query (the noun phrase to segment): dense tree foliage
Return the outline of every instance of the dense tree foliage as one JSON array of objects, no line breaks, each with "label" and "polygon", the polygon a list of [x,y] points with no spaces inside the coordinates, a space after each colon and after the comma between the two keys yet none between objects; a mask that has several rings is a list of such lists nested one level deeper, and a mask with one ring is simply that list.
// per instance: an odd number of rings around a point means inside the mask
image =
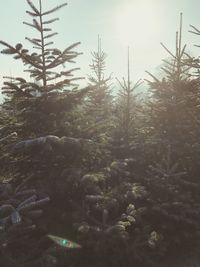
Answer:
[{"label": "dense tree foliage", "polygon": [[[34,21],[24,23],[35,29],[38,34],[35,38],[26,38],[33,46],[35,52],[31,53],[20,43],[14,46],[2,41],[2,53],[12,55],[16,60],[21,60],[30,76],[31,82],[23,77],[7,77],[2,90],[6,97],[1,107],[0,130],[0,180],[0,266],[11,267],[51,266],[104,267],[197,266],[200,262],[198,254],[200,246],[200,202],[199,163],[200,128],[199,123],[199,59],[192,58],[186,52],[186,46],[182,46],[182,14],[179,29],[176,35],[176,50],[174,54],[162,44],[165,50],[170,54],[171,58],[163,63],[164,77],[161,79],[149,73],[153,80],[149,81],[149,98],[143,101],[136,95],[135,90],[141,83],[131,84],[128,54],[128,79],[118,80],[121,87],[119,94],[114,97],[111,91],[111,77],[105,78],[105,64],[106,56],[101,47],[101,41],[98,37],[98,50],[92,53],[91,75],[89,75],[89,86],[80,90],[76,84],[80,78],[74,78],[72,74],[77,68],[65,69],[80,53],[73,51],[79,43],[72,44],[62,51],[54,47],[52,39],[56,33],[51,31],[49,25],[58,19],[46,18],[67,4],[64,4],[43,12],[42,0],[38,0],[38,6],[27,0],[30,11],[26,11]],[[199,30],[192,26],[193,31],[199,35]]]}]

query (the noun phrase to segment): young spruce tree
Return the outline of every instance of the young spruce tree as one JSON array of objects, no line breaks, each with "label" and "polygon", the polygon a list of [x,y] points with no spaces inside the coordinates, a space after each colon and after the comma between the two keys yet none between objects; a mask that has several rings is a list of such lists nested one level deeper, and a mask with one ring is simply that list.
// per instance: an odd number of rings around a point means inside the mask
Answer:
[{"label": "young spruce tree", "polygon": [[65,3],[46,11],[43,11],[41,0],[38,1],[38,8],[30,0],[26,0],[31,10],[26,12],[32,18],[32,22],[23,22],[27,25],[35,30],[37,34],[34,38],[25,37],[33,46],[34,51],[32,52],[25,48],[20,42],[14,46],[0,40],[0,43],[6,48],[1,51],[1,53],[13,56],[17,60],[21,60],[26,68],[25,70],[35,82],[31,82],[22,77],[5,77],[8,79],[4,83],[3,92],[8,98],[6,102],[7,107],[15,105],[17,115],[23,126],[22,136],[36,136],[44,134],[61,134],[61,129],[68,131],[64,125],[65,113],[71,109],[80,99],[84,90],[80,91],[76,90],[70,90],[70,86],[73,86],[75,81],[80,78],[73,78],[73,72],[79,68],[64,69],[65,64],[74,63],[74,60],[80,53],[73,51],[80,43],[74,43],[62,51],[54,47],[52,38],[58,33],[53,31],[50,26],[54,22],[59,18],[50,18],[48,17],[68,4]]},{"label": "young spruce tree", "polygon": [[[199,97],[198,99],[199,90],[197,81],[191,77],[191,67],[187,65],[188,60],[188,56],[186,52],[186,45],[182,46],[182,16],[181,14],[180,29],[176,34],[176,50],[174,54],[170,51],[161,43],[164,48],[169,54],[171,58],[168,60],[164,60],[165,66],[162,68],[166,76],[161,80],[160,80],[150,74],[153,77],[154,81],[149,83],[152,94],[152,102],[150,102],[152,123],[151,131],[154,136],[154,140],[158,145],[158,150],[162,153],[166,147],[171,146],[171,147],[176,155],[176,159],[181,161],[181,159],[186,158],[189,152],[188,148],[198,140],[199,133],[198,120],[198,113]],[[182,166],[186,167],[186,162],[182,162]],[[183,148],[183,143],[185,144]]]},{"label": "young spruce tree", "polygon": [[[138,116],[139,102],[137,98],[136,89],[141,85],[142,81],[139,80],[134,84],[131,83],[130,70],[130,65],[129,46],[128,49],[127,72],[127,81],[124,77],[122,82],[117,79],[118,83],[119,83],[120,87],[116,104],[115,128],[114,133],[114,142],[117,142],[117,147],[123,151],[124,155],[128,156],[131,146],[134,147],[134,143],[136,143],[138,132]],[[120,150],[116,153],[123,157],[120,153]]]},{"label": "young spruce tree", "polygon": [[149,131],[149,139],[154,141],[154,150],[152,150],[152,141],[147,146],[147,153],[151,153],[149,169],[144,179],[146,188],[149,192],[149,196],[147,200],[148,210],[146,216],[147,222],[154,226],[156,231],[162,236],[162,240],[164,256],[163,261],[170,259],[174,262],[178,259],[182,262],[182,266],[185,258],[181,257],[185,254],[188,258],[191,252],[194,253],[199,243],[199,226],[196,224],[200,217],[199,209],[200,205],[200,200],[198,196],[200,188],[199,180],[197,172],[198,166],[198,159],[195,150],[195,144],[199,142],[198,108],[199,104],[199,86],[197,81],[191,78],[190,69],[186,63],[188,62],[188,56],[185,52],[186,46],[182,46],[182,15],[181,13],[180,24],[180,30],[176,34],[176,49],[174,54],[162,44],[165,49],[171,56],[170,60],[165,61],[165,66],[163,69],[165,73],[165,77],[160,80],[150,74],[154,80],[150,85],[152,96],[152,100],[150,104],[151,110],[151,131]]},{"label": "young spruce tree", "polygon": [[106,62],[106,57],[107,57],[106,53],[102,49],[101,40],[98,35],[98,50],[93,52],[92,53],[92,63],[90,66],[92,73],[89,77],[89,84],[94,89],[89,91],[88,97],[86,101],[84,111],[85,109],[86,123],[86,130],[93,139],[97,140],[108,133],[111,126],[112,97],[111,92],[111,86],[110,82],[111,80],[111,76],[105,77]]},{"label": "young spruce tree", "polygon": [[[33,185],[39,191],[49,195],[51,199],[51,203],[47,208],[40,224],[42,228],[42,233],[56,233],[61,236],[68,236],[68,233],[72,233],[72,214],[74,211],[70,204],[76,201],[71,199],[80,197],[76,190],[76,177],[81,175],[81,155],[83,144],[81,140],[74,137],[69,129],[71,128],[66,118],[68,113],[80,102],[87,89],[78,90],[73,83],[79,78],[73,78],[73,71],[78,68],[73,68],[66,70],[63,66],[69,63],[73,63],[75,58],[80,54],[72,50],[80,43],[75,43],[62,51],[54,47],[52,39],[57,33],[51,31],[50,25],[58,19],[47,17],[67,5],[66,3],[46,11],[43,10],[42,4],[42,0],[38,0],[38,7],[29,0],[27,0],[30,11],[26,12],[33,18],[32,23],[24,22],[36,31],[37,35],[35,38],[26,38],[33,46],[35,52],[30,52],[20,43],[14,46],[0,40],[0,44],[5,46],[1,53],[11,55],[17,60],[21,60],[34,82],[27,81],[24,77],[10,77],[5,81],[3,91],[8,96],[4,106],[14,114],[17,126],[16,130],[18,139],[7,147],[7,153],[10,153],[11,160],[6,162],[12,172],[12,180],[14,184],[20,181],[27,181],[28,185]],[[73,177],[72,185],[72,189],[69,193],[69,183],[70,177]],[[29,240],[27,240],[24,246],[29,245]],[[74,189],[76,193],[72,197]]]}]

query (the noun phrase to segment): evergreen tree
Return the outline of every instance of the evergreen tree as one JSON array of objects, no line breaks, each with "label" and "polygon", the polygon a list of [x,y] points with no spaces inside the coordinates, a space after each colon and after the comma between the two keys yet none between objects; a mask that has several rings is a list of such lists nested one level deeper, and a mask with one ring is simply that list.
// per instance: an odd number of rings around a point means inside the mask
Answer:
[{"label": "evergreen tree", "polygon": [[52,31],[50,25],[59,19],[57,18],[50,19],[47,17],[67,5],[66,3],[46,11],[43,11],[42,6],[42,1],[40,0],[37,8],[31,1],[27,0],[30,10],[26,12],[33,18],[32,23],[26,22],[23,23],[36,30],[37,36],[33,38],[25,37],[33,46],[35,50],[34,52],[29,52],[20,42],[15,46],[9,44],[3,41],[0,42],[5,48],[1,53],[11,55],[13,55],[14,59],[21,60],[26,67],[25,71],[29,73],[31,78],[33,78],[36,82],[32,82],[20,77],[7,77],[8,81],[4,82],[3,93],[8,96],[7,106],[9,107],[8,101],[15,106],[17,114],[23,124],[23,136],[37,136],[43,134],[60,134],[60,129],[62,124],[65,124],[64,119],[66,111],[69,111],[81,98],[84,90],[80,91],[75,89],[70,90],[70,86],[73,86],[75,81],[76,81],[80,78],[73,78],[73,72],[79,68],[72,68],[67,70],[63,70],[63,66],[68,63],[74,63],[74,60],[80,53],[73,51],[79,43],[74,43],[62,51],[56,48],[54,48],[52,39],[57,33]]},{"label": "evergreen tree", "polygon": [[[170,257],[174,262],[176,257],[180,259],[185,252],[188,255],[199,246],[199,227],[196,223],[199,219],[199,199],[198,194],[200,187],[198,176],[198,157],[195,151],[195,144],[199,142],[198,108],[199,104],[199,86],[197,81],[191,78],[191,74],[190,65],[188,68],[188,56],[185,52],[186,46],[182,46],[182,15],[181,13],[180,24],[180,30],[176,34],[176,50],[174,54],[171,52],[162,44],[165,49],[172,57],[169,61],[165,61],[165,76],[161,81],[151,74],[154,80],[150,85],[152,95],[152,99],[149,105],[150,128],[149,133],[149,143],[146,143],[146,153],[149,154],[149,161],[147,161],[146,173],[142,183],[150,193],[147,202],[148,210],[146,214],[147,223],[149,222],[162,237],[163,250],[165,251],[163,261]],[[176,255],[174,255],[174,249],[176,249]]]},{"label": "evergreen tree", "polygon": [[86,121],[85,131],[88,132],[89,136],[96,140],[102,136],[104,136],[108,133],[112,122],[111,118],[112,106],[111,83],[110,85],[111,79],[111,74],[109,77],[105,77],[106,63],[106,57],[107,57],[106,53],[102,50],[101,41],[100,37],[98,35],[98,50],[93,52],[92,53],[92,63],[90,66],[92,73],[89,77],[89,84],[93,89],[89,92],[85,103],[85,107],[83,108]]},{"label": "evergreen tree", "polygon": [[[0,43],[6,48],[1,52],[13,55],[15,59],[21,59],[35,82],[30,82],[20,77],[8,77],[3,89],[7,99],[1,112],[0,127],[1,172],[0,176],[6,184],[0,184],[0,252],[1,256],[0,265],[21,266],[65,266],[86,267],[90,266],[107,267],[135,266],[142,267],[173,266],[182,263],[182,267],[194,252],[195,257],[199,253],[200,227],[199,138],[199,82],[191,76],[191,67],[196,67],[198,76],[199,66],[198,60],[194,60],[185,52],[186,46],[182,46],[182,14],[180,24],[180,29],[176,36],[176,50],[174,54],[162,45],[172,58],[166,61],[164,67],[165,77],[161,80],[149,73],[154,80],[150,82],[151,98],[146,115],[148,124],[141,128],[141,118],[138,113],[138,103],[135,91],[141,82],[131,85],[128,50],[128,80],[119,81],[121,88],[116,105],[115,120],[116,126],[111,135],[110,129],[113,124],[112,111],[112,100],[109,83],[111,77],[105,78],[105,64],[106,54],[102,51],[100,38],[98,38],[98,51],[93,53],[93,61],[91,67],[93,74],[89,79],[90,87],[80,91],[73,83],[78,78],[71,78],[74,69],[63,71],[62,65],[73,61],[79,53],[72,51],[78,43],[74,44],[63,51],[51,47],[52,43],[50,39],[56,34],[47,26],[57,20],[45,18],[67,4],[43,12],[41,0],[38,9],[30,0],[26,0],[31,10],[26,12],[33,18],[33,23],[24,23],[37,30],[39,37],[27,38],[37,50],[32,54],[20,44],[13,46],[2,41]],[[52,247],[46,239],[38,243],[38,239],[45,233],[50,233],[76,240],[83,247],[71,251],[66,245],[67,238],[62,242],[63,250],[57,244]],[[41,231],[23,236],[24,226],[32,226],[33,214],[40,215],[42,211],[35,208],[48,201],[41,192],[50,196],[51,202],[44,211],[44,216],[40,221]],[[111,159],[109,138],[114,140],[113,147],[117,148]],[[9,237],[10,244],[5,248],[4,238]],[[11,254],[10,259],[3,254],[6,250]],[[85,103],[80,102],[88,91]],[[53,237],[59,243],[64,239]],[[6,182],[11,177],[12,186]],[[24,182],[15,188],[19,180]],[[140,140],[145,137],[143,146]],[[79,109],[73,109],[77,104]],[[17,261],[12,261],[13,256]]]},{"label": "evergreen tree", "polygon": [[[17,138],[14,142],[2,147],[4,155],[1,164],[7,159],[6,164],[10,170],[10,174],[13,184],[28,180],[28,185],[35,188],[39,191],[49,195],[51,199],[51,204],[46,208],[45,213],[40,225],[44,231],[36,237],[37,241],[41,236],[43,232],[48,233],[55,232],[58,228],[60,236],[67,235],[72,232],[72,222],[57,219],[64,212],[72,213],[71,201],[73,201],[68,194],[67,181],[72,172],[79,176],[82,171],[83,161],[84,155],[82,155],[85,146],[85,142],[81,139],[65,136],[68,135],[72,136],[72,127],[67,120],[70,112],[82,99],[88,89],[78,90],[75,84],[72,83],[79,78],[73,78],[72,74],[76,67],[69,70],[62,69],[64,64],[71,63],[80,54],[72,50],[79,44],[77,43],[72,45],[62,51],[54,47],[51,39],[56,33],[52,32],[49,25],[58,19],[49,19],[48,15],[52,14],[67,5],[64,4],[43,12],[41,0],[38,1],[39,5],[38,9],[31,1],[27,0],[30,10],[26,12],[33,18],[33,22],[26,24],[37,31],[39,35],[34,38],[27,38],[28,41],[33,44],[36,52],[31,53],[20,44],[13,46],[3,41],[0,42],[5,48],[1,53],[12,55],[17,59],[21,60],[27,68],[26,70],[36,82],[30,82],[21,77],[8,77],[8,81],[5,81],[3,90],[7,97],[4,107],[6,110],[6,114],[12,114],[17,125]],[[35,263],[47,247],[43,246],[39,254],[30,259],[30,265]],[[20,248],[15,252],[22,262],[26,256]],[[24,247],[30,241],[27,237]]]},{"label": "evergreen tree", "polygon": [[138,128],[139,126],[138,121],[139,101],[137,98],[136,89],[142,84],[141,80],[138,80],[135,84],[131,84],[130,72],[130,68],[129,47],[128,49],[127,82],[124,77],[122,82],[117,79],[120,86],[120,91],[119,89],[118,97],[116,103],[115,125],[114,136],[115,141],[118,147],[121,143],[121,148],[127,155],[132,145],[134,148],[134,143],[138,142],[136,140],[138,136]]},{"label": "evergreen tree", "polygon": [[[166,66],[162,69],[165,71],[166,75],[161,81],[151,74],[149,73],[155,81],[150,82],[150,88],[152,95],[152,102],[150,103],[151,121],[151,131],[154,142],[158,144],[157,148],[162,154],[169,145],[173,148],[177,158],[183,158],[187,157],[187,148],[198,141],[199,132],[199,128],[197,124],[198,118],[198,113],[199,97],[198,99],[199,90],[197,81],[191,78],[190,66],[187,65],[188,58],[186,52],[185,54],[186,45],[182,46],[182,16],[181,14],[180,30],[176,34],[176,48],[175,55],[171,52],[162,44],[166,51],[170,54],[172,58],[165,62]],[[183,147],[183,143],[186,145]],[[184,162],[182,166],[184,166]]]}]

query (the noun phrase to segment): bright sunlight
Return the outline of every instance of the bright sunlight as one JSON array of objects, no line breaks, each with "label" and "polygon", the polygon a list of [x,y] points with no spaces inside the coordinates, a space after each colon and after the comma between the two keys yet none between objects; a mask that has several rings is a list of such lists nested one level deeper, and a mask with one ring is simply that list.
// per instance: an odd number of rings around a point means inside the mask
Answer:
[{"label": "bright sunlight", "polygon": [[146,47],[148,43],[158,38],[159,27],[158,18],[158,13],[156,7],[155,1],[147,0],[129,0],[128,2],[126,1],[117,9],[115,21],[115,29],[117,37],[123,45],[130,45],[134,47],[141,47],[145,46]]}]

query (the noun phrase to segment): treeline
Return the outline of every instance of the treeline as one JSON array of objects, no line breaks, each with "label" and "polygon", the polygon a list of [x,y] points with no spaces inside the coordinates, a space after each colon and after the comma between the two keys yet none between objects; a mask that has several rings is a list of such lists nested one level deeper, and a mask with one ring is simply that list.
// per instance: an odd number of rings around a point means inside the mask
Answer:
[{"label": "treeline", "polygon": [[[80,53],[75,51],[79,43],[73,44],[62,51],[54,47],[53,38],[56,33],[51,30],[51,24],[58,19],[48,17],[67,4],[64,4],[50,10],[44,11],[40,0],[38,6],[27,0],[32,21],[24,23],[36,30],[36,38],[25,38],[33,45],[34,53],[28,50],[20,43],[12,45],[0,40],[3,54],[10,55],[24,64],[25,71],[30,74],[31,82],[22,77],[6,77],[2,91],[6,98],[1,106],[0,129],[0,179],[0,267],[19,266],[39,266],[114,267],[199,266],[200,216],[200,164],[200,88],[199,79],[200,67],[199,58],[191,58],[182,42],[182,14],[175,42],[176,48],[174,54],[163,45],[170,57],[163,65],[164,77],[161,79],[150,73],[149,90],[145,98],[136,93],[141,81],[132,84],[128,60],[127,65],[127,79],[118,79],[120,89],[117,96],[113,96],[112,76],[105,77],[106,55],[101,46],[101,41],[99,37],[97,51],[92,53],[91,74],[88,78],[88,87],[79,89],[79,78],[75,78],[73,73],[77,68],[68,68]],[[200,31],[192,25],[192,31],[199,36]]]}]

